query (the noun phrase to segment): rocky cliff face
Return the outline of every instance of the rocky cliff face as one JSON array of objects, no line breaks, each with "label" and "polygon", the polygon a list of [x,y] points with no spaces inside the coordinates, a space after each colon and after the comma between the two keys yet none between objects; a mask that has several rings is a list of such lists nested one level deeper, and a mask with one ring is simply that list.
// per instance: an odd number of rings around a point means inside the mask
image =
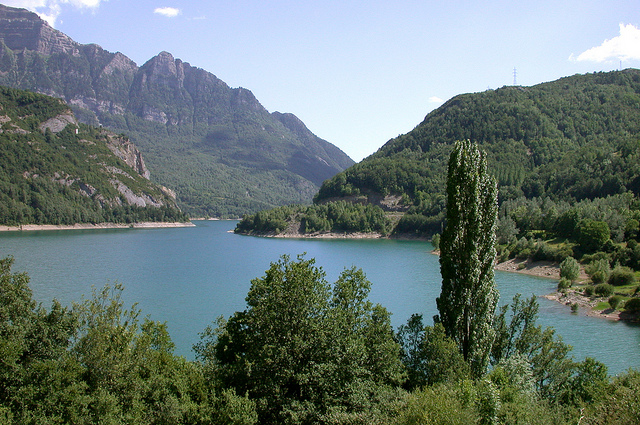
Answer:
[{"label": "rocky cliff face", "polygon": [[143,152],[153,178],[165,186],[178,188],[178,199],[185,211],[194,215],[237,216],[272,206],[310,201],[321,183],[354,163],[343,151],[316,136],[293,114],[269,113],[247,88],[232,88],[212,74],[162,52],[139,67],[122,53],[111,53],[94,44],[82,45],[48,25],[33,13],[0,5],[0,84],[34,91],[62,98],[73,107],[79,121],[108,128],[117,133],[126,133]]},{"label": "rocky cliff face", "polygon": [[78,55],[80,45],[64,34],[52,28],[44,21],[40,19],[34,19],[34,14],[24,9],[18,9],[0,5],[0,26],[2,29],[0,33],[0,37],[9,48],[13,50],[21,50],[25,49],[47,55],[58,53],[65,53],[74,55]]},{"label": "rocky cliff face", "polygon": [[137,173],[148,180],[150,177],[150,173],[145,164],[142,154],[134,144],[127,138],[121,136],[117,136],[109,133],[104,133],[107,137],[107,147],[118,157],[137,172]]}]

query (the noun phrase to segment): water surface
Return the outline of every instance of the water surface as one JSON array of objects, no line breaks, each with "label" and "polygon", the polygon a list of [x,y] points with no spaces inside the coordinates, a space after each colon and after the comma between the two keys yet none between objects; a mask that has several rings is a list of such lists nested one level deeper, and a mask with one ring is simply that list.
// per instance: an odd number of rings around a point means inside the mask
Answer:
[{"label": "water surface", "polygon": [[[295,257],[303,252],[325,270],[328,282],[334,282],[341,271],[352,266],[363,269],[372,284],[370,299],[391,311],[394,328],[405,322],[412,313],[422,313],[428,324],[437,312],[435,300],[441,290],[438,258],[430,253],[431,244],[420,241],[375,240],[280,239],[240,236],[229,232],[235,227],[235,221],[197,221],[195,227],[187,228],[84,230],[20,232],[0,232],[0,256],[14,255],[15,261],[14,271],[26,271],[30,276],[34,298],[48,306],[54,298],[67,305],[91,294],[92,285],[99,288],[108,283],[120,282],[125,286],[124,299],[127,307],[134,303],[153,320],[166,321],[178,354],[193,358],[191,346],[198,341],[198,334],[219,315],[227,316],[245,308],[245,297],[252,279],[261,276],[283,253]],[[578,360],[590,356],[607,364],[611,373],[618,373],[630,367],[640,368],[640,327],[572,313],[567,306],[541,298],[539,325],[555,327],[564,340],[575,347],[573,353]],[[509,302],[515,293],[540,296],[552,292],[556,285],[554,280],[496,271],[496,281],[501,294],[501,303]]]}]

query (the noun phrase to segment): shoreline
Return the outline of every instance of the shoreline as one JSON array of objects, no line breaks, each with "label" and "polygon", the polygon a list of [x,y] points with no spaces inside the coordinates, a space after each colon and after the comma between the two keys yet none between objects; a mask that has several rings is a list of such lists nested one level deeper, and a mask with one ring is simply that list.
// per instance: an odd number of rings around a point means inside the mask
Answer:
[{"label": "shoreline", "polygon": [[71,225],[52,225],[46,224],[42,225],[30,224],[15,226],[0,226],[0,232],[42,231],[61,230],[82,230],[105,229],[153,228],[169,228],[192,227],[196,226],[190,221],[188,222],[148,222],[126,223],[99,223],[95,224],[89,223],[78,223]]},{"label": "shoreline", "polygon": [[[592,299],[584,295],[579,291],[575,289],[570,289],[565,293],[556,291],[540,297],[560,303],[570,308],[572,304],[577,304],[579,308],[586,316],[616,321],[633,320],[624,316],[620,310],[607,309],[603,310],[594,310],[600,299]],[[550,261],[545,261],[531,262],[527,260],[520,260],[512,259],[501,263],[496,264],[495,270],[519,273],[556,280],[560,280],[560,269],[558,264]],[[578,282],[584,282],[589,279],[582,267],[578,278]]]}]

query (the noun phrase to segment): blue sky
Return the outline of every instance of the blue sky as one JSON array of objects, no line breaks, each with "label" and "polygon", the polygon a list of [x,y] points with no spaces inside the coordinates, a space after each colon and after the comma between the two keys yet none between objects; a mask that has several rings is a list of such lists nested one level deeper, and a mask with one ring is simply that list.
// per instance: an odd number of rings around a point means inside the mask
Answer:
[{"label": "blue sky", "polygon": [[391,138],[409,131],[443,101],[461,93],[477,92],[513,84],[515,66],[517,84],[528,86],[575,74],[640,66],[640,5],[637,0],[466,1],[396,0],[212,0],[0,0],[3,4],[27,8],[38,13],[55,27],[81,43],[95,43],[112,52],[120,51],[140,65],[164,50],[186,62],[211,72],[231,86],[249,88],[268,111],[293,112],[317,135],[336,145],[357,161],[371,154]]}]

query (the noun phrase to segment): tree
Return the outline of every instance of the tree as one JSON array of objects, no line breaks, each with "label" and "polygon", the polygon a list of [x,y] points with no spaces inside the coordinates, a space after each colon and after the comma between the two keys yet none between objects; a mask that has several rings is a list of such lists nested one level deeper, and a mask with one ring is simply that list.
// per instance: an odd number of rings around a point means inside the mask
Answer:
[{"label": "tree", "polygon": [[445,334],[442,324],[438,323],[432,327],[423,325],[422,316],[418,314],[413,314],[405,325],[401,325],[397,334],[397,338],[400,344],[402,360],[407,370],[408,378],[405,387],[412,390],[426,385],[430,386],[444,382],[459,382],[469,377],[469,366],[464,360],[455,342]]},{"label": "tree", "polygon": [[323,423],[323,417],[339,415],[343,417],[372,410],[369,400],[374,400],[379,392],[386,388],[396,387],[403,381],[402,367],[398,354],[400,349],[393,337],[389,314],[384,308],[368,301],[370,283],[359,269],[345,270],[332,288],[326,281],[324,271],[316,266],[313,259],[308,260],[300,256],[296,262],[284,255],[279,262],[271,264],[264,277],[253,280],[247,298],[247,309],[236,313],[227,321],[221,320],[216,331],[209,329],[203,333],[201,342],[195,347],[198,357],[210,372],[211,379],[219,379],[223,388],[234,388],[238,394],[246,394],[256,402],[260,423]]},{"label": "tree", "polygon": [[610,238],[610,228],[606,222],[587,219],[583,219],[578,226],[578,241],[582,249],[586,252],[594,252],[600,250],[603,246]]},{"label": "tree", "polygon": [[441,252],[440,259],[442,282],[441,294],[436,300],[439,315],[436,319],[442,323],[447,334],[456,341],[461,352],[476,376],[481,376],[486,370],[494,337],[493,322],[498,296],[494,279],[495,239],[497,216],[497,186],[494,178],[488,174],[486,157],[473,142],[464,141],[456,143],[450,156],[447,183],[446,225],[440,241]]},{"label": "tree", "polygon": [[572,282],[573,282],[579,277],[580,269],[579,263],[572,257],[567,257],[560,265],[560,277],[567,279]]}]

